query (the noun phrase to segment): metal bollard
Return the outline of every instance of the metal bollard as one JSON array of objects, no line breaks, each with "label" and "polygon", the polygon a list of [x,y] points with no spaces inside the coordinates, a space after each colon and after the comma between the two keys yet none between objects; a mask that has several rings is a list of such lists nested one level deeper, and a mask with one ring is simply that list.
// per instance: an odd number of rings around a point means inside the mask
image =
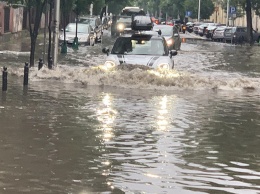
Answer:
[{"label": "metal bollard", "polygon": [[53,60],[52,57],[50,57],[48,63],[48,68],[51,69],[52,69],[53,64]]},{"label": "metal bollard", "polygon": [[24,80],[23,85],[26,86],[28,85],[29,69],[29,65],[26,61],[24,68]]},{"label": "metal bollard", "polygon": [[7,71],[7,67],[4,67],[3,69],[2,84],[2,91],[7,91],[7,76],[8,72]]},{"label": "metal bollard", "polygon": [[40,58],[39,61],[38,66],[38,70],[40,70],[43,66],[43,59]]}]

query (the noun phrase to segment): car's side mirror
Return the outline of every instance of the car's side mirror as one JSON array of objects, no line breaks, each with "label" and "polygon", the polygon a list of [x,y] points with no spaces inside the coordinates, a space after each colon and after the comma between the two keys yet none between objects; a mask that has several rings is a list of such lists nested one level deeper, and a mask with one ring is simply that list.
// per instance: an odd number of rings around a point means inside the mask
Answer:
[{"label": "car's side mirror", "polygon": [[178,37],[180,35],[178,33],[174,33],[174,37]]},{"label": "car's side mirror", "polygon": [[108,57],[109,54],[109,49],[107,48],[103,48],[102,51],[103,53],[107,54]]},{"label": "car's side mirror", "polygon": [[64,30],[62,27],[61,31],[63,32]]},{"label": "car's side mirror", "polygon": [[176,56],[178,52],[175,50],[170,50],[170,52],[169,53],[171,58],[174,56]]}]

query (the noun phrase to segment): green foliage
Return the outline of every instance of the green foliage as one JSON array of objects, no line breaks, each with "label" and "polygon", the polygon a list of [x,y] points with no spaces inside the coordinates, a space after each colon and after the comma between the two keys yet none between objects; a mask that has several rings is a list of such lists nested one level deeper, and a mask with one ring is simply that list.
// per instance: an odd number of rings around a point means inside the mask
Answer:
[{"label": "green foliage", "polygon": [[[214,10],[214,5],[212,1],[213,0],[201,0],[200,17],[202,19],[208,19],[212,14]],[[184,5],[186,10],[192,12],[191,18],[197,18],[198,14],[199,1],[197,0],[185,0]]]}]

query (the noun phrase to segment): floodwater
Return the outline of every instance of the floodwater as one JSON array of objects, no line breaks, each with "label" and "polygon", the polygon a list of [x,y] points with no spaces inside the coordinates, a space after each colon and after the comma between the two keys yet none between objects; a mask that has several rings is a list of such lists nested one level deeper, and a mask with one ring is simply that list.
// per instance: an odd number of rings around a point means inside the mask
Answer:
[{"label": "floodwater", "polygon": [[[14,51],[1,47],[0,55],[1,59],[0,64],[8,67],[8,90],[0,95],[0,193],[13,194],[25,193],[50,194],[126,193],[215,194],[260,194],[260,47],[235,46],[227,44],[188,39],[183,40],[182,47],[175,59],[175,69],[169,72],[152,71],[124,67],[109,71],[97,67],[105,61],[105,55],[101,53],[101,48],[110,45],[113,39],[105,35],[103,43],[90,47],[81,47],[77,52],[69,48],[67,56],[60,56],[59,65],[53,70],[44,69],[37,71],[37,63],[30,71],[29,87],[23,87],[23,65],[28,59],[28,52],[26,44],[19,50]],[[39,51],[36,57],[41,57]]]}]

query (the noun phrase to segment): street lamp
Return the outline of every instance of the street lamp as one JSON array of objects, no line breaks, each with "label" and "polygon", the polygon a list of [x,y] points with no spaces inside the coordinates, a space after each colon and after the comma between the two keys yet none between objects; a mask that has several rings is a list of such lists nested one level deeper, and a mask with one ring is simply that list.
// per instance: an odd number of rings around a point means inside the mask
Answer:
[{"label": "street lamp", "polygon": [[227,12],[226,16],[227,14],[226,22],[226,26],[230,25],[229,24],[229,1],[231,0],[227,0]]},{"label": "street lamp", "polygon": [[198,13],[198,22],[200,22],[200,10],[201,4],[201,0],[199,0]]}]

